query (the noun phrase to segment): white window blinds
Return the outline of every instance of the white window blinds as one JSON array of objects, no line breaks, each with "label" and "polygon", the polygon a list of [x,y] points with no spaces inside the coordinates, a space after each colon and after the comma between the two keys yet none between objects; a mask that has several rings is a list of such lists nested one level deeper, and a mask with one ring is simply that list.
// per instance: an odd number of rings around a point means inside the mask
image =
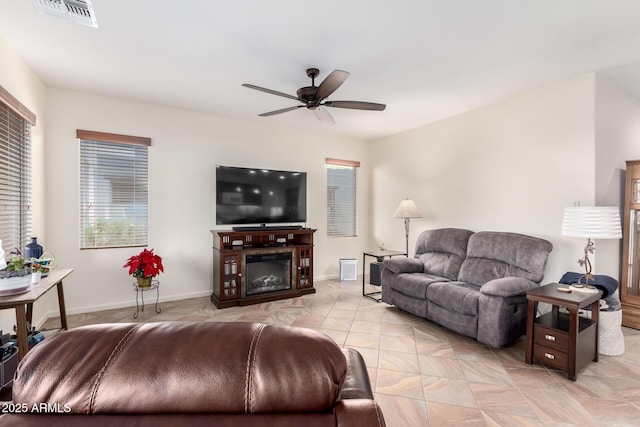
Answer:
[{"label": "white window blinds", "polygon": [[28,110],[0,86],[0,237],[6,255],[16,247],[22,250],[31,235],[31,127],[35,122],[35,115]]},{"label": "white window blinds", "polygon": [[357,205],[356,201],[357,179],[357,169],[361,164],[358,162],[326,158],[327,178],[327,236],[332,237],[344,237],[357,236]]},{"label": "white window blinds", "polygon": [[80,140],[81,205],[80,248],[85,249],[136,246],[148,246],[148,148],[152,141],[147,138],[79,130],[76,135]]}]

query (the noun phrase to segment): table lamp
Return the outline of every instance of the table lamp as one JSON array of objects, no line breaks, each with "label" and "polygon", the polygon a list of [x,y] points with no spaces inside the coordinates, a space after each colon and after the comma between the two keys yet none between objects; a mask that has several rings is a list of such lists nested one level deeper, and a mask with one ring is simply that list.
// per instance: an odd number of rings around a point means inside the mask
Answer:
[{"label": "table lamp", "polygon": [[409,226],[410,218],[421,218],[422,216],[417,207],[414,201],[410,199],[402,200],[395,213],[394,214],[394,218],[403,218],[405,226],[406,248],[406,253],[409,257],[408,245],[409,233]]},{"label": "table lamp", "polygon": [[585,268],[585,274],[578,279],[581,284],[584,277],[584,284],[587,285],[590,280],[594,280],[592,273],[592,266],[588,256],[589,253],[594,254],[595,250],[595,246],[591,239],[619,239],[622,237],[619,211],[618,207],[589,207],[576,206],[565,208],[562,223],[562,236],[581,237],[588,239],[587,244],[584,249],[584,257],[578,260],[579,265]]}]

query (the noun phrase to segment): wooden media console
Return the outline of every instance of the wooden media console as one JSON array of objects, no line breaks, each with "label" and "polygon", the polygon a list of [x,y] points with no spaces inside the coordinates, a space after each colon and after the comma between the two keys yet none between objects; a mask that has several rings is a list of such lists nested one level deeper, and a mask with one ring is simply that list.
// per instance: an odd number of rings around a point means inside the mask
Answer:
[{"label": "wooden media console", "polygon": [[213,290],[211,299],[217,308],[225,308],[233,306],[254,304],[299,296],[317,292],[313,286],[313,236],[316,229],[288,229],[267,228],[259,230],[244,231],[212,230],[213,238]]}]

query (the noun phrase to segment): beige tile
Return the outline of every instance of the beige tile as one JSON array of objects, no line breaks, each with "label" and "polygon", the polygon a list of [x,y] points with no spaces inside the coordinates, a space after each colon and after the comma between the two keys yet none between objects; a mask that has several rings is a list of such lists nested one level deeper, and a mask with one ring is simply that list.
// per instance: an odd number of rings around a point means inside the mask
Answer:
[{"label": "beige tile", "polygon": [[414,338],[406,337],[390,336],[382,335],[380,338],[380,348],[385,350],[405,352],[416,353],[416,347]]},{"label": "beige tile", "polygon": [[380,334],[382,324],[376,322],[374,323],[371,322],[354,320],[352,323],[350,330],[352,332],[357,332],[369,334]]},{"label": "beige tile", "polygon": [[484,410],[492,411],[528,417],[536,417],[536,413],[529,404],[517,387],[499,384],[494,384],[476,383],[470,382],[469,386],[472,392],[478,407]]},{"label": "beige tile", "polygon": [[478,362],[471,360],[462,360],[458,359],[461,367],[467,380],[471,382],[487,383],[492,384],[499,384],[514,385],[513,380],[504,367],[497,361],[487,363],[485,362]]},{"label": "beige tile", "polygon": [[413,353],[398,352],[385,350],[380,350],[379,353],[378,368],[383,369],[392,370],[420,374],[420,369],[417,354]]},{"label": "beige tile", "polygon": [[449,343],[440,341],[427,340],[420,338],[416,338],[416,345],[417,353],[423,355],[443,357],[455,357],[455,353],[453,349]]},{"label": "beige tile", "polygon": [[477,408],[474,396],[467,382],[463,380],[456,380],[448,378],[435,377],[431,376],[422,376],[424,395],[425,400],[429,402],[443,403],[473,408]]},{"label": "beige tile", "polygon": [[421,372],[423,375],[441,377],[455,379],[465,379],[464,374],[457,359],[431,356],[418,355],[418,358]]},{"label": "beige tile", "polygon": [[347,319],[333,318],[326,318],[321,325],[321,329],[328,329],[342,331],[350,331],[352,321]]},{"label": "beige tile", "polygon": [[457,427],[463,425],[473,427],[482,427],[486,426],[482,412],[479,409],[467,408],[455,405],[430,402],[426,402],[427,412],[430,426],[448,426]]},{"label": "beige tile", "polygon": [[349,332],[346,340],[345,345],[349,347],[359,347],[379,349],[380,347],[380,335],[365,334],[361,333],[353,332]]},{"label": "beige tile", "polygon": [[424,398],[421,376],[417,374],[387,370],[378,368],[375,392],[390,395],[399,396],[423,400]]},{"label": "beige tile", "polygon": [[391,323],[383,323],[381,326],[381,334],[389,336],[401,336],[413,338],[414,337],[413,326],[411,325]]},{"label": "beige tile", "polygon": [[[428,420],[426,407],[424,401],[398,396],[388,395],[380,393],[375,393],[375,399],[380,407],[385,419],[385,422],[388,427],[424,427],[430,425]],[[436,426],[439,424],[432,424],[431,425]]]}]

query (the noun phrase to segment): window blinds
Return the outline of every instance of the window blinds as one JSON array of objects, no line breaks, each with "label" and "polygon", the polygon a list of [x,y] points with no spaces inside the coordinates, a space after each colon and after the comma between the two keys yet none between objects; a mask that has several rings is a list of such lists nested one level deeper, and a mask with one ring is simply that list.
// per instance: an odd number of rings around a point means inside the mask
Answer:
[{"label": "window blinds", "polygon": [[357,207],[356,200],[357,178],[357,169],[360,165],[359,162],[348,161],[336,159],[326,159],[327,177],[327,236],[332,237],[344,237],[357,236]]},{"label": "window blinds", "polygon": [[148,246],[148,149],[151,139],[145,138],[78,130],[77,135],[80,141],[81,201],[81,218],[80,245],[81,249],[137,246]]},{"label": "window blinds", "polygon": [[31,123],[4,102],[4,97],[0,97],[0,238],[6,254],[17,247],[22,251],[31,233]]}]

